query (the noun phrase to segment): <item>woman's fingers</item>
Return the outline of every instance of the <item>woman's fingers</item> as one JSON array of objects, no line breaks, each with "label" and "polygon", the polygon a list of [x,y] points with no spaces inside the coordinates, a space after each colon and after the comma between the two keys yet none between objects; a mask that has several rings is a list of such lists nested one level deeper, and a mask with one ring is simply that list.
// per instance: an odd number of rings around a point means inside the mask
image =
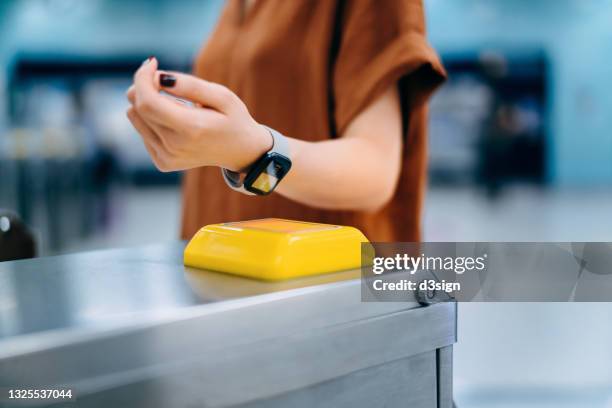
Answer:
[{"label": "woman's fingers", "polygon": [[194,76],[177,72],[159,72],[157,76],[159,85],[164,91],[177,97],[182,98],[198,103],[203,106],[209,108],[225,113],[227,113],[237,106],[243,106],[242,102],[234,93],[224,86],[219,84],[203,80]]},{"label": "woman's fingers", "polygon": [[138,69],[134,76],[134,92],[128,91],[128,95],[139,115],[145,120],[163,125],[170,128],[175,128],[194,120],[193,113],[193,109],[181,105],[176,103],[166,96],[160,94],[157,82],[157,60],[153,58],[148,60]]},{"label": "woman's fingers", "polygon": [[164,126],[154,122],[149,121],[145,121],[137,112],[134,107],[136,100],[135,101],[136,95],[135,86],[131,85],[126,93],[127,99],[133,105],[128,112],[128,116],[132,121],[132,116],[136,114],[138,122],[140,122],[142,128],[146,128],[150,131],[146,134],[153,134],[155,137],[157,143],[165,145],[164,140],[161,136],[171,133],[170,129]]},{"label": "woman's fingers", "polygon": [[138,99],[155,96],[158,93],[159,89],[156,85],[155,81],[155,75],[158,65],[156,58],[148,58],[138,69],[134,75],[134,83],[136,98]]},{"label": "woman's fingers", "polygon": [[128,89],[126,93],[126,96],[130,104],[134,105],[135,103],[135,99],[136,95],[135,90],[135,86],[133,85],[131,85]]},{"label": "woman's fingers", "polygon": [[157,151],[162,146],[161,141],[159,137],[152,128],[147,123],[138,113],[132,106],[127,111],[127,116],[130,121],[134,127],[142,137],[144,142],[148,145],[153,146]]},{"label": "woman's fingers", "polygon": [[142,137],[145,147],[149,153],[155,164],[161,170],[159,164],[162,160],[163,154],[162,144],[160,138],[155,132],[138,113],[133,107],[130,107],[127,112],[128,118],[134,127]]}]

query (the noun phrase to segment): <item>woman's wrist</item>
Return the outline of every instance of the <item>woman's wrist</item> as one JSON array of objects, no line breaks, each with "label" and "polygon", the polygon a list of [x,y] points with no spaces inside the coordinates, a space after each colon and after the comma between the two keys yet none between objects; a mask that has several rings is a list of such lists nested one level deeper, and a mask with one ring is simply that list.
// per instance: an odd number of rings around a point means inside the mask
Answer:
[{"label": "woman's wrist", "polygon": [[239,154],[232,158],[228,158],[228,162],[226,166],[223,167],[233,171],[244,172],[258,160],[262,156],[267,152],[273,148],[273,139],[271,134],[265,127],[254,121],[253,122],[244,133],[241,139]]}]

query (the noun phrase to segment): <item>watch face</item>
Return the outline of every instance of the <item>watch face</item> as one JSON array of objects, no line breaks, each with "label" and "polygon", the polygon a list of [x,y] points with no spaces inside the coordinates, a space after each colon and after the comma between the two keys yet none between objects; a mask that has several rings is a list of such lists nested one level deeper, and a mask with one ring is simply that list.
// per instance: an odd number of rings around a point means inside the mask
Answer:
[{"label": "watch face", "polygon": [[258,161],[248,173],[245,179],[244,184],[245,189],[259,195],[266,195],[272,192],[280,181],[287,173],[291,166],[291,161],[284,156],[275,153],[269,153]]}]

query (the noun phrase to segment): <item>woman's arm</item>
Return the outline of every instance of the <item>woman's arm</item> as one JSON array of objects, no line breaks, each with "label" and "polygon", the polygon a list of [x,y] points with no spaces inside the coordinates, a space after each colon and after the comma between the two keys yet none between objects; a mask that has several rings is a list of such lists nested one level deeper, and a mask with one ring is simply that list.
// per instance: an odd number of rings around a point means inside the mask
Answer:
[{"label": "woman's arm", "polygon": [[[272,147],[271,135],[251,117],[246,107],[239,98],[225,87],[184,74],[172,73],[173,81],[161,81],[171,86],[161,86],[157,66],[157,60],[151,59],[136,72],[134,84],[128,92],[128,98],[132,104],[127,115],[141,135],[156,166],[163,171],[172,171],[211,165],[237,170],[244,169]],[[396,87],[391,87],[357,116],[338,139],[315,142],[308,142],[290,138],[292,169],[279,185],[277,192],[296,201],[319,208],[372,211],[380,207],[393,197],[401,166],[402,136],[399,96]],[[197,108],[185,106],[159,93],[160,89],[198,104]]]},{"label": "woman's arm", "polygon": [[401,167],[402,135],[400,105],[396,87],[391,87],[357,116],[338,139],[316,142],[307,142],[291,138],[292,168],[286,178],[279,184],[278,191],[289,198],[311,206],[333,209],[375,210],[388,202],[394,194]]}]

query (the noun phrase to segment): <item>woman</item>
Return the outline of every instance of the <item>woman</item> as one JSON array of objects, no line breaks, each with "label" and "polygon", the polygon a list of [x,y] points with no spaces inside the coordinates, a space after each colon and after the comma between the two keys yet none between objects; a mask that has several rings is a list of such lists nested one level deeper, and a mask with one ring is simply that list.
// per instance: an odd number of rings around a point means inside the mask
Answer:
[{"label": "woman", "polygon": [[[204,224],[269,217],[276,217],[356,226],[372,241],[418,241],[420,237],[420,213],[426,181],[426,100],[444,79],[444,70],[425,38],[423,5],[421,0],[324,0],[318,1],[252,0],[229,0],[213,33],[194,63],[194,76],[173,72],[159,72],[156,58],[148,59],[137,72],[127,96],[132,104],[127,115],[142,137],[154,163],[162,171],[187,170],[183,188],[184,199],[182,237],[189,238]],[[287,145],[289,152],[273,163],[270,158],[281,141]],[[240,187],[239,172],[252,196],[235,191],[227,185]],[[165,96],[161,91],[195,103],[189,106]],[[258,195],[260,186],[269,191],[274,190],[270,195]],[[224,168],[225,178],[217,167]]]}]

